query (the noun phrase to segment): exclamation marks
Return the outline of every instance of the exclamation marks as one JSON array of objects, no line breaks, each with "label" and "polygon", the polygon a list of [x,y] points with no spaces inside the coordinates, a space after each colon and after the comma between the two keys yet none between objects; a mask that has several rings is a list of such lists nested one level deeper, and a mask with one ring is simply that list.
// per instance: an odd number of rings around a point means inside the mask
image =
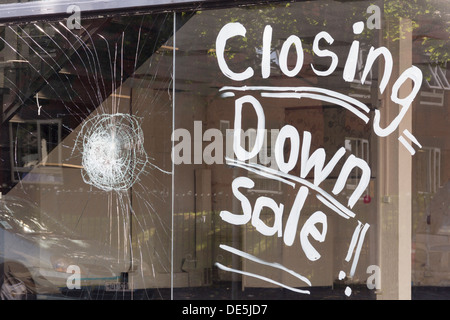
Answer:
[{"label": "exclamation marks", "polygon": [[[347,286],[344,292],[345,292],[345,295],[349,297],[351,295],[352,291],[352,289],[348,286]],[[341,270],[338,276],[339,281],[340,280],[342,280],[346,277],[346,273],[345,272]]]},{"label": "exclamation marks", "polygon": [[[412,155],[414,155],[416,151],[415,150],[410,143],[409,144],[403,136],[400,136],[398,139],[407,149],[411,154]],[[404,135],[413,143],[421,148],[422,148],[421,144],[418,141],[415,137],[415,136],[410,133],[406,128],[403,132]]]},{"label": "exclamation marks", "polygon": [[[366,233],[370,226],[369,224],[363,224],[358,220],[358,224],[354,231],[347,254],[344,261],[350,262],[353,255],[353,260],[350,271],[349,276],[351,279],[354,275],[359,260],[360,254]],[[338,280],[342,280],[347,276],[345,272],[341,270],[338,276]],[[348,285],[345,290],[346,296],[350,296],[352,292],[351,288]]]}]

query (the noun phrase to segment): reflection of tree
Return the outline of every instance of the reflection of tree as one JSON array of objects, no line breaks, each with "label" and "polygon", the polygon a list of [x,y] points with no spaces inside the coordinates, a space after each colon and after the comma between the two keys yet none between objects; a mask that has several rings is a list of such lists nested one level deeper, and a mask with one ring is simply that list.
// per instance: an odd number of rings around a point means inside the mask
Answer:
[{"label": "reflection of tree", "polygon": [[[251,10],[221,10],[207,13],[214,16],[217,26],[221,26],[229,22],[244,22],[247,29],[246,41],[253,39],[258,39],[260,45],[261,32],[267,24],[276,25],[279,33],[301,35],[304,30],[315,26],[332,27],[332,21],[340,11],[335,9],[338,5],[345,5],[346,15],[339,18],[341,22],[356,21],[358,16],[363,20],[368,18],[371,14],[365,12],[370,2],[350,1],[345,1],[345,4],[340,4],[330,1],[320,1],[303,3],[275,3],[258,6],[251,6]],[[447,20],[450,10],[450,2],[435,0],[387,0],[374,2],[381,7],[383,23],[382,29],[385,37],[392,41],[400,40],[404,32],[414,31],[417,36],[422,39],[424,53],[429,54],[431,61],[443,63],[450,59],[450,45],[448,40],[450,35],[450,25]],[[209,20],[205,20],[207,25],[198,24],[198,34],[202,37],[213,31]],[[400,19],[411,19],[411,30],[401,30]],[[256,43],[242,42],[241,49],[246,46],[254,46]],[[368,29],[364,33],[372,34]],[[306,50],[310,50],[306,42]],[[196,14],[202,14],[201,10]],[[389,28],[384,27],[389,24]],[[215,52],[211,49],[210,53]]]},{"label": "reflection of tree", "polygon": [[[386,0],[384,3],[384,19],[388,22],[391,27],[385,30],[385,34],[392,42],[400,39],[403,32],[413,31],[416,37],[423,40],[422,43],[423,53],[430,55],[430,61],[443,64],[450,59],[450,44],[449,40],[450,34],[450,25],[446,17],[450,14],[450,2],[446,1],[430,0],[412,0],[408,1],[398,0]],[[401,27],[398,22],[400,18],[412,20],[411,26],[412,30],[400,30]]]},{"label": "reflection of tree", "polygon": [[[296,35],[302,38],[303,49],[307,52],[311,52],[310,46],[312,43],[312,39],[302,36],[305,30],[309,30],[313,26],[326,26],[329,10],[325,9],[331,4],[327,3],[311,2],[307,4],[299,3],[270,3],[262,5],[252,5],[248,7],[251,10],[245,10],[247,7],[228,9],[229,10],[197,11],[195,15],[208,15],[207,19],[198,19],[195,32],[202,39],[207,39],[211,46],[208,52],[210,54],[215,55],[215,51],[213,39],[224,25],[231,22],[238,22],[243,24],[246,29],[246,36],[233,39],[232,46],[235,50],[237,48],[242,52],[249,50],[253,51],[262,46],[262,36],[265,26],[270,25],[274,27],[274,30],[272,47],[277,47],[281,43],[276,43],[277,39],[284,39],[289,35]],[[238,58],[235,51],[231,51],[231,45],[227,47],[225,53],[229,59]],[[210,23],[214,20],[214,24]]]}]

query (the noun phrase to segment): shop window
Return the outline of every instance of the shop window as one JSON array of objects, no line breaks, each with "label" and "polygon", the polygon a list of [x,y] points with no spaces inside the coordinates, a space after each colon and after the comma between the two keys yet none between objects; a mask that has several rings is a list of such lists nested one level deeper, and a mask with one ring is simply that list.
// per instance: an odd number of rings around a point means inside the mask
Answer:
[{"label": "shop window", "polygon": [[[448,73],[448,6],[438,1],[416,1],[409,6],[390,6],[397,2],[325,1],[227,2],[200,1],[191,6],[185,1],[167,1],[158,1],[157,11],[131,0],[128,8],[114,0],[79,11],[53,4],[55,15],[37,15],[33,4],[24,2],[7,7],[15,10],[0,29],[0,93],[3,110],[0,140],[0,233],[0,261],[15,259],[31,273],[16,272],[33,278],[17,293],[0,277],[0,299],[5,292],[22,297],[38,291],[38,297],[173,299],[385,299],[410,298],[411,287],[448,290],[448,182],[449,178]],[[26,232],[28,247],[20,246],[12,225],[39,224],[44,217],[56,223],[46,223],[41,233]],[[239,125],[244,133],[237,149],[234,129]],[[411,239],[417,253],[411,259]]]}]

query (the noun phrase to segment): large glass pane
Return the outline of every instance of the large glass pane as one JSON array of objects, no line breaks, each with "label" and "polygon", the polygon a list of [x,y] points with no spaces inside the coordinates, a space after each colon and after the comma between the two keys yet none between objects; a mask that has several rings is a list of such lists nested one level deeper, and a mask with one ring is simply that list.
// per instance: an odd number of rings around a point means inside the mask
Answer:
[{"label": "large glass pane", "polygon": [[[174,141],[175,185],[174,266],[179,266],[175,286],[199,287],[192,294],[206,292],[213,298],[262,298],[266,299],[339,298],[345,297],[373,299],[376,291],[367,288],[366,281],[378,266],[376,173],[377,159],[377,138],[368,122],[378,99],[371,94],[378,83],[372,70],[364,86],[360,83],[362,59],[372,45],[379,46],[379,30],[365,29],[363,35],[357,37],[363,49],[354,57],[353,81],[343,81],[342,75],[349,49],[355,37],[351,26],[366,18],[367,2],[344,3],[332,2],[289,3],[197,12],[176,33],[176,103]],[[174,291],[177,298],[186,297],[186,292],[181,289]],[[331,49],[333,53],[320,52],[315,47],[320,39],[320,50]]]},{"label": "large glass pane", "polygon": [[1,144],[0,259],[2,265],[1,298],[42,297],[68,297],[80,299],[127,298],[151,298],[170,297],[171,277],[171,177],[172,89],[172,53],[173,15],[169,14],[123,15],[81,19],[81,25],[74,27],[63,21],[35,22],[9,25],[1,28],[1,61],[2,113]]},{"label": "large glass pane", "polygon": [[427,296],[438,286],[445,291],[448,285],[448,237],[445,233],[448,195],[442,187],[449,178],[446,162],[448,131],[448,31],[448,2],[426,0],[409,3],[398,1],[322,1],[294,2],[199,11],[180,16],[180,21],[188,20],[176,32],[176,93],[173,161],[174,165],[174,298],[293,299],[411,299],[411,284],[426,291],[412,290],[416,298]]},{"label": "large glass pane", "polygon": [[[160,14],[133,9],[146,4],[139,0],[128,3],[108,2],[78,16],[76,10],[91,2],[80,0],[69,18],[62,0],[53,3],[65,17],[37,15],[32,2],[23,4],[31,11],[18,12],[20,4],[2,4],[0,15],[11,8],[11,19],[0,26],[0,93],[2,109],[0,139],[0,298],[149,299],[400,299],[450,298],[449,231],[449,102],[449,4],[447,0],[387,1],[275,1],[264,4],[207,2],[182,12],[158,2]],[[48,6],[50,2],[36,1],[37,6]]]}]

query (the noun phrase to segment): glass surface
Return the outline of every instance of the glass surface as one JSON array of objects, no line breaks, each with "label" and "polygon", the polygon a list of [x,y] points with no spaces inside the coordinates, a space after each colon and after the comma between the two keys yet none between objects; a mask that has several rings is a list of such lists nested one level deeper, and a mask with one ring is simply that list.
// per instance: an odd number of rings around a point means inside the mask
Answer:
[{"label": "glass surface", "polygon": [[[160,288],[170,288],[171,250],[171,176],[172,90],[171,92],[173,14],[84,18],[78,29],[63,21],[37,22],[2,27],[2,97],[3,113],[1,139],[2,187],[0,232],[2,241],[0,261],[5,263],[5,271],[11,265],[8,281],[2,281],[2,298],[63,297],[82,299],[153,298],[161,296]],[[25,267],[32,281],[25,290],[14,292],[8,284],[20,280],[18,264]],[[162,280],[159,273],[168,274]]]},{"label": "glass surface", "polygon": [[280,2],[237,6],[223,2],[223,8],[196,7],[186,11],[109,13],[58,19],[42,16],[27,22],[11,22],[0,27],[0,93],[2,108],[0,139],[0,299],[38,298],[95,299],[408,299],[450,298],[449,227],[449,58],[449,1],[327,1]]},{"label": "glass surface", "polygon": [[[406,4],[398,1],[321,1],[309,1],[195,12],[176,34],[176,81],[174,147],[175,178],[174,193],[174,298],[196,297],[244,299],[401,299],[435,297],[437,292],[448,298],[448,208],[448,108],[448,1],[420,1]],[[199,287],[186,292],[185,287]]]},{"label": "glass surface", "polygon": [[[197,12],[177,31],[175,132],[177,140],[174,150],[175,160],[175,188],[174,222],[175,236],[174,261],[182,260],[180,279],[175,278],[175,286],[211,285],[214,289],[209,292],[215,298],[285,298],[289,299],[318,298],[375,298],[374,290],[366,289],[367,266],[378,265],[376,182],[377,140],[371,129],[359,118],[367,116],[352,107],[353,113],[345,109],[357,99],[371,109],[376,102],[370,94],[375,81],[362,87],[357,80],[349,82],[342,81],[342,71],[353,37],[352,25],[364,17],[367,3],[361,2],[347,4],[306,2]],[[332,49],[338,59],[335,72],[329,72],[331,58],[313,55],[314,40],[321,31],[335,38],[332,46],[320,41],[322,48]],[[378,46],[378,30],[366,30],[363,35],[365,43]],[[363,164],[346,174],[353,157],[358,157]],[[360,233],[357,247],[351,247],[352,235]],[[185,291],[175,289],[175,297],[183,298]],[[234,129],[243,131],[235,141]],[[353,194],[351,209],[347,207],[348,201]],[[320,72],[327,72],[329,76],[316,76]],[[183,270],[189,271],[183,280]],[[185,242],[190,236],[191,246]]]}]

